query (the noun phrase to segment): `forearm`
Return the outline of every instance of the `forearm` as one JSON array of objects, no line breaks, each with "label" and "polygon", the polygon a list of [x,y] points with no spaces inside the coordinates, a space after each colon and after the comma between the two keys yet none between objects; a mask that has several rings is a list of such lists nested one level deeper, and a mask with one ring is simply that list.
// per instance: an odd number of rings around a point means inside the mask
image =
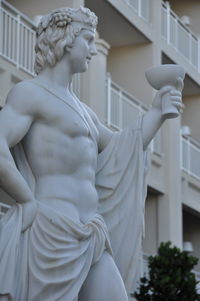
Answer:
[{"label": "forearm", "polygon": [[151,108],[143,117],[142,128],[143,146],[144,151],[145,150],[163,123],[165,119],[163,117],[160,110],[159,110],[155,108]]},{"label": "forearm", "polygon": [[17,202],[21,203],[25,203],[34,200],[34,197],[28,185],[20,173],[17,169],[13,160],[11,154],[5,153],[7,154],[2,155],[2,151],[1,149],[0,158],[0,187]]}]

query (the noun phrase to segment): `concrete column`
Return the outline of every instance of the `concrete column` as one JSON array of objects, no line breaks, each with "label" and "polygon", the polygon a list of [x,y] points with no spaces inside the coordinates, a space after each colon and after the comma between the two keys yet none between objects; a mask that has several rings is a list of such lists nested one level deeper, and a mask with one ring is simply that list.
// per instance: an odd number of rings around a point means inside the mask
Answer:
[{"label": "concrete column", "polygon": [[182,213],[181,190],[181,178],[180,145],[180,118],[175,118],[177,119],[170,120],[166,122],[163,128],[164,150],[164,160],[165,182],[165,189],[166,193],[162,196],[159,197],[158,206],[158,241],[159,245],[162,241],[166,241],[170,240],[174,245],[176,245],[182,249]]},{"label": "concrete column", "polygon": [[156,65],[161,64],[162,59],[161,54],[162,56],[161,49],[161,10],[162,4],[161,0],[153,0],[153,4],[150,9],[151,9],[150,13],[151,19],[154,35],[154,41],[152,44],[153,49],[152,52],[152,65]]},{"label": "concrete column", "polygon": [[[174,244],[182,248],[182,214],[181,191],[181,179],[180,156],[180,118],[168,120],[161,128],[162,134],[162,148],[164,155],[163,163],[164,183],[163,187],[165,192],[164,194],[158,197],[158,240],[157,242],[159,247],[161,242],[170,240]],[[162,63],[161,40],[162,42],[161,31],[161,0],[153,0],[151,15],[152,24],[154,31],[154,41],[152,45],[152,65],[158,65]],[[157,92],[154,90],[153,95]]]},{"label": "concrete column", "polygon": [[[165,123],[162,127],[162,147],[164,154],[164,189],[166,193],[158,197],[158,246],[162,241],[166,241],[170,240],[174,244],[181,248],[182,248],[182,214],[181,191],[181,178],[180,155],[180,118],[176,118],[165,122]],[[153,0],[153,8],[151,12],[152,16],[152,25],[154,29],[154,42],[152,46],[153,48],[153,64],[156,65],[162,63],[161,40],[162,42],[161,31],[161,9],[162,5],[161,0]]]},{"label": "concrete column", "polygon": [[80,98],[98,114],[98,116],[103,123],[106,119],[106,85],[107,65],[107,61],[108,51],[110,47],[104,40],[97,37],[96,41],[96,45],[98,53],[95,57],[93,57],[87,72],[81,75],[80,94]]}]

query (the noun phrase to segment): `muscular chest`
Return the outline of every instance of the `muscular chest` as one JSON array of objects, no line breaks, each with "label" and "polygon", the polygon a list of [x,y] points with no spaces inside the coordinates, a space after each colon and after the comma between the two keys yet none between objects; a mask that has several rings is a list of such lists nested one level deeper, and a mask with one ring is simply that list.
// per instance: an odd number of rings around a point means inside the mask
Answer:
[{"label": "muscular chest", "polygon": [[42,108],[39,122],[50,129],[59,131],[71,137],[84,136],[88,136],[90,133],[90,126],[87,121],[86,117],[84,115],[84,111],[79,107],[75,105],[71,102],[65,104],[62,100],[58,99],[49,98],[49,105]]},{"label": "muscular chest", "polygon": [[96,168],[97,150],[97,141],[95,132],[87,122],[82,112],[77,109],[59,101],[56,106],[52,104],[47,107],[41,109],[39,118],[34,122],[28,134],[24,140],[24,145],[26,150],[26,154],[32,163],[34,170],[38,172],[38,170],[44,173],[54,173],[55,171],[66,174],[73,173],[82,166],[90,166],[92,171],[92,176],[94,173],[94,168]]}]

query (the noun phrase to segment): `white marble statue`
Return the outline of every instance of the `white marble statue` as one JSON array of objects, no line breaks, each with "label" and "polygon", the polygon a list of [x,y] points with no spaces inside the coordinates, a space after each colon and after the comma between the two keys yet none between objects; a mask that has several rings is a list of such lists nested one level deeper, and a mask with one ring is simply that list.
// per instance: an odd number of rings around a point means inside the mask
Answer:
[{"label": "white marble statue", "polygon": [[127,301],[135,276],[140,246],[143,218],[144,201],[146,192],[145,176],[146,172],[146,148],[165,119],[161,109],[162,97],[167,94],[170,102],[179,112],[182,107],[181,100],[182,80],[178,78],[176,88],[166,86],[158,91],[153,102],[152,108],[129,128],[115,134],[100,123],[95,113],[75,96],[70,88],[73,75],[87,70],[90,60],[97,52],[95,46],[95,31],[98,18],[89,10],[82,7],[78,9],[61,8],[43,17],[37,31],[35,71],[38,75],[33,79],[24,81],[16,85],[9,93],[6,104],[0,113],[0,186],[13,200],[13,205],[0,221],[0,300],[29,301]]}]

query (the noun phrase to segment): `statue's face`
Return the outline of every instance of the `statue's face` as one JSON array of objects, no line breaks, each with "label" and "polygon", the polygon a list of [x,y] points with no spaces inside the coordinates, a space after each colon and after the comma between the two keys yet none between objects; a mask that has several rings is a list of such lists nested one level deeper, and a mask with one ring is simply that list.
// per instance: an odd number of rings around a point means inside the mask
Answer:
[{"label": "statue's face", "polygon": [[88,66],[92,57],[92,56],[97,54],[97,52],[95,44],[95,30],[86,29],[82,29],[80,33],[75,39],[72,47],[69,52],[69,57],[73,73],[80,73],[86,71],[88,68]]}]

